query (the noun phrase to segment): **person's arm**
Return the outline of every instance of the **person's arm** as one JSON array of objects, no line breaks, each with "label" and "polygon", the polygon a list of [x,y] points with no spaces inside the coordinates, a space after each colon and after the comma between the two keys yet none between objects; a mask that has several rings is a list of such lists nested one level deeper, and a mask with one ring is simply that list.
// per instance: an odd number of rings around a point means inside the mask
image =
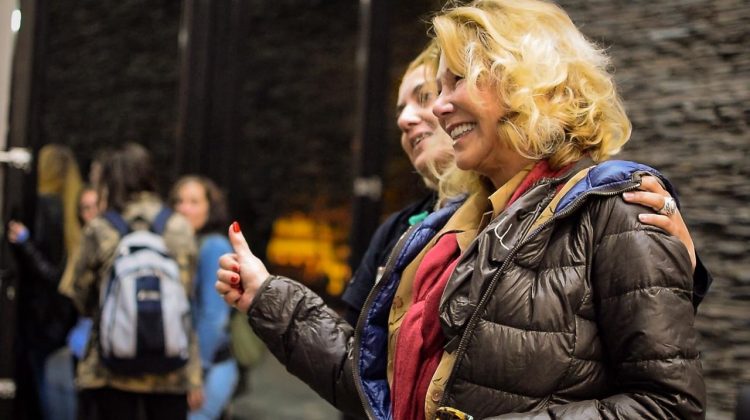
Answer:
[{"label": "person's arm", "polygon": [[[8,241],[13,244],[23,262],[25,267],[33,271],[36,277],[43,280],[44,284],[54,289],[57,289],[59,281],[62,275],[64,266],[64,257],[60,256],[62,260],[56,261],[44,253],[39,247],[28,229],[23,223],[13,220],[8,223]],[[48,238],[51,240],[62,240],[59,238]],[[52,223],[48,219],[46,223]],[[36,224],[41,225],[42,221]]]},{"label": "person's arm", "polygon": [[266,344],[269,350],[290,372],[306,383],[321,396],[342,411],[363,417],[363,408],[355,388],[350,354],[353,343],[354,330],[345,320],[327,306],[319,296],[298,282],[279,276],[271,276],[262,262],[252,254],[236,222],[229,232],[229,238],[235,253],[222,256],[219,263],[220,268],[217,274],[216,290],[228,304],[247,314],[249,322],[257,336]]},{"label": "person's arm", "polygon": [[632,220],[634,215],[643,212],[639,207],[625,204],[618,200],[607,200],[595,203],[593,211],[598,222],[594,227],[595,234],[591,281],[597,312],[597,323],[615,373],[619,393],[599,401],[597,411],[629,417],[653,416],[659,418],[704,418],[706,393],[697,346],[698,335],[694,325],[692,274],[690,258],[681,242],[657,229],[644,230]]},{"label": "person's arm", "polygon": [[211,236],[204,241],[199,251],[196,279],[196,292],[194,309],[196,322],[195,328],[197,332],[203,369],[208,369],[213,363],[216,352],[223,343],[221,338],[225,337],[231,308],[227,306],[220,296],[216,292],[214,288],[216,273],[219,268],[218,262],[221,255],[232,252],[229,242],[224,238],[217,236]]},{"label": "person's arm", "polygon": [[692,267],[696,268],[696,252],[691,236],[679,210],[676,210],[674,214],[670,215],[660,214],[659,210],[664,207],[665,199],[672,197],[669,193],[654,176],[643,176],[639,191],[624,192],[623,197],[626,202],[637,204],[653,209],[655,212],[643,212],[638,215],[638,219],[643,223],[661,228],[669,234],[678,238],[686,248],[689,253]]},{"label": "person's arm", "polygon": [[693,299],[694,308],[697,312],[698,306],[705,297],[712,282],[713,278],[700,259],[695,249],[693,240],[678,208],[673,215],[665,215],[657,212],[664,206],[665,198],[672,197],[656,178],[652,176],[643,176],[640,190],[623,194],[624,200],[630,203],[639,204],[652,209],[657,213],[646,212],[638,215],[640,221],[645,224],[655,226],[678,238],[686,248],[690,256],[693,269],[693,282],[694,286]]},{"label": "person's arm", "polygon": [[321,396],[341,411],[359,416],[364,416],[363,409],[354,384],[352,360],[349,356],[353,343],[354,330],[346,321],[326,305],[320,297],[303,285],[293,280],[277,276],[270,276],[263,285],[248,310],[248,319],[251,326],[260,339],[264,341],[270,352],[286,367],[289,372],[303,381]]},{"label": "person's arm", "polygon": [[54,263],[46,257],[31,239],[21,242],[14,243],[25,263],[24,265],[33,271],[37,277],[43,280],[45,285],[56,289],[62,275],[63,265]]}]

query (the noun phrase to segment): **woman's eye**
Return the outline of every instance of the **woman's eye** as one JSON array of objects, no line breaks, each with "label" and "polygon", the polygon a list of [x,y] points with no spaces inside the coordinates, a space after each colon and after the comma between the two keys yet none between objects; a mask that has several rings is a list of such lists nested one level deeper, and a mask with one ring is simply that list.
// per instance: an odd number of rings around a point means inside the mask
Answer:
[{"label": "woman's eye", "polygon": [[424,106],[428,104],[432,101],[432,94],[429,92],[421,92],[419,95],[418,99],[420,106]]}]

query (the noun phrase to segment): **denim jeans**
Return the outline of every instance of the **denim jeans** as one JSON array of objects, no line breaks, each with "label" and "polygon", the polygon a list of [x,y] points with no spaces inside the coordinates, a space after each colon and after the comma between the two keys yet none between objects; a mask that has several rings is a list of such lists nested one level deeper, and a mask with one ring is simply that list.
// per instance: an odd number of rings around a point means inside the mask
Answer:
[{"label": "denim jeans", "polygon": [[204,397],[204,401],[203,405],[199,410],[188,412],[188,420],[213,420],[219,418],[231,399],[238,382],[239,372],[236,362],[233,358],[227,360],[213,365],[205,374],[203,387]]},{"label": "denim jeans", "polygon": [[75,420],[77,415],[76,412],[76,391],[74,383],[74,371],[73,356],[66,345],[51,354],[46,360],[44,366],[44,379],[43,386],[40,392],[45,419],[68,420]]}]

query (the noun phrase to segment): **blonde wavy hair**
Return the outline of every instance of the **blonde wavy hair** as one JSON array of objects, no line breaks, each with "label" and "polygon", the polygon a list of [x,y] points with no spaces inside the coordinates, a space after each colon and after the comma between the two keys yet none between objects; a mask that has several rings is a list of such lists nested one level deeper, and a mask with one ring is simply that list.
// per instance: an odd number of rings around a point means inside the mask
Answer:
[{"label": "blonde wavy hair", "polygon": [[81,228],[78,218],[78,198],[83,185],[78,165],[72,151],[66,146],[55,144],[47,144],[40,149],[38,157],[37,190],[39,194],[58,196],[62,204],[63,212],[63,227],[65,250],[69,260],[80,244]]},{"label": "blonde wavy hair", "polygon": [[497,97],[509,113],[498,125],[500,138],[505,139],[524,157],[535,160],[548,159],[552,168],[559,168],[588,155],[596,162],[605,160],[619,152],[630,136],[631,126],[608,69],[611,63],[604,51],[585,38],[568,16],[559,6],[545,0],[476,0],[465,6],[449,5],[432,19],[434,36],[449,69],[456,74],[465,78],[470,94],[476,98],[480,88],[494,89]]},{"label": "blonde wavy hair", "polygon": [[419,55],[410,62],[404,72],[405,75],[415,70],[421,66],[425,66],[426,73],[425,75],[426,79],[434,82],[434,77],[436,73],[440,54],[440,50],[435,39],[431,39],[429,43],[425,47],[419,54]]}]

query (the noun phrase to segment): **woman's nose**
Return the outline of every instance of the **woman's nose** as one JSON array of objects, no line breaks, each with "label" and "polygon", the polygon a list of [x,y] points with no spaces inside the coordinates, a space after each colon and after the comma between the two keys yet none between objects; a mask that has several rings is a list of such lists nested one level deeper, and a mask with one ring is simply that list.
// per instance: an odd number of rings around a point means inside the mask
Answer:
[{"label": "woman's nose", "polygon": [[436,117],[440,118],[448,114],[453,111],[453,106],[451,102],[447,99],[445,94],[441,93],[436,99],[432,109],[433,113]]},{"label": "woman's nose", "polygon": [[418,113],[412,106],[409,105],[403,108],[397,119],[397,124],[402,131],[405,131],[412,126],[420,123],[421,119]]}]

